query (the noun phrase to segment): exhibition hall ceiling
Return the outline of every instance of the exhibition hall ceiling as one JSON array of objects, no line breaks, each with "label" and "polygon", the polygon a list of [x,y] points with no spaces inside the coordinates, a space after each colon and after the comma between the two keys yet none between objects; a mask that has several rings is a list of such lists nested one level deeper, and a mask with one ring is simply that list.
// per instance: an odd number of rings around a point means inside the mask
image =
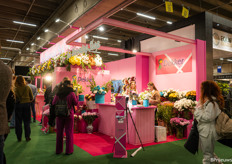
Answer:
[{"label": "exhibition hall ceiling", "polygon": [[[207,11],[227,19],[232,20],[232,1],[230,0],[177,0],[172,0],[173,6],[173,13],[166,12],[165,7],[165,2],[162,0],[119,0],[115,1],[97,0],[11,0],[13,1],[0,0],[0,40],[1,47],[5,47],[5,49],[2,48],[0,52],[0,58],[8,58],[2,60],[9,64],[12,59],[18,61],[15,65],[33,65],[34,58],[27,56],[23,62],[21,58],[17,58],[19,50],[24,55],[35,55],[39,56],[39,53],[35,54],[35,52],[42,52],[47,48],[51,47],[52,43],[56,43],[62,39],[59,35],[66,36],[76,30],[66,25],[70,23],[74,26],[80,26],[84,28],[94,20],[101,16],[105,16],[117,20],[153,29],[157,29],[164,26],[172,26],[172,23],[186,18],[182,17],[182,5],[189,9],[189,16],[191,16]],[[103,26],[103,30],[98,28],[88,34],[87,43],[95,36],[99,36],[109,38],[109,40],[99,39],[103,45],[115,47],[121,47],[122,42],[141,34],[109,26]],[[105,62],[121,59],[120,54],[116,55],[109,55],[108,52],[101,51],[101,56]],[[57,23],[50,33],[45,35],[43,30],[55,24],[55,18],[59,18],[60,16],[62,20],[58,23]],[[96,13],[96,17],[86,14],[88,9],[95,9]],[[75,14],[71,14],[72,20],[68,15],[66,10],[70,9],[70,12],[82,12],[82,15]],[[118,7],[118,11],[111,13],[109,12]],[[18,24],[21,22],[33,24],[32,25]],[[126,7],[119,8],[121,4],[125,4]],[[85,19],[80,22],[77,21],[85,16]],[[96,6],[101,3],[105,5],[101,6]],[[42,37],[39,41],[35,38]],[[14,41],[22,41],[20,42],[11,42]],[[145,16],[151,16],[149,18]]]}]

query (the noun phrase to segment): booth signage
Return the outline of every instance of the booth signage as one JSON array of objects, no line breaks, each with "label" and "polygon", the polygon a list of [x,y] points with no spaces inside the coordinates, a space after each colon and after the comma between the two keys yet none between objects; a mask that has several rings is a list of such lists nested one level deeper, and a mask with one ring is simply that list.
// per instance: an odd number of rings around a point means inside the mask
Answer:
[{"label": "booth signage", "polygon": [[231,34],[221,31],[214,29],[213,30],[213,48],[216,49],[227,51],[231,52],[232,50],[232,34]]},{"label": "booth signage", "polygon": [[186,50],[188,51],[177,52],[156,56],[156,73],[157,75],[166,74],[182,73],[187,72],[192,72],[192,51],[190,50]]},{"label": "booth signage", "polygon": [[222,72],[222,66],[218,66],[217,68],[217,72],[220,73]]},{"label": "booth signage", "polygon": [[230,75],[221,75],[215,76],[212,78],[217,79],[232,79],[232,74],[228,74]]}]

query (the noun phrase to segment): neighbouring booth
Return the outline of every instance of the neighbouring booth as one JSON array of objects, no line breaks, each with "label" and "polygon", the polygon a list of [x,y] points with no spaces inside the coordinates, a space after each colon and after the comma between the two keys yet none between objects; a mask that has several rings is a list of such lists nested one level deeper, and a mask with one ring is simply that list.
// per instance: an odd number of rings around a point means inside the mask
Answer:
[{"label": "neighbouring booth", "polygon": [[[181,36],[181,33],[185,33],[192,26],[173,33],[165,33],[150,29],[106,18],[101,18],[85,28],[83,31],[79,30],[55,45],[41,54],[41,65],[33,67],[31,71],[32,75],[37,77],[43,67],[47,69],[52,78],[52,87],[60,83],[64,77],[68,77],[73,83],[74,88],[76,87],[78,93],[86,97],[79,97],[79,103],[77,108],[76,121],[80,123],[76,125],[76,132],[91,133],[91,129],[90,124],[94,124],[95,131],[115,139],[115,146],[120,143],[119,147],[124,149],[126,146],[122,144],[126,140],[130,145],[150,144],[155,142],[155,137],[157,142],[168,140],[166,134],[181,138],[186,137],[190,130],[193,117],[190,111],[196,105],[195,101],[199,99],[200,89],[200,85],[202,81],[206,80],[205,53],[205,42],[192,38]],[[102,46],[99,41],[95,42],[92,40],[90,44],[82,43],[81,37],[103,24],[147,34],[155,36],[141,42],[141,52],[134,52],[118,48]],[[116,52],[134,54],[134,57],[106,63],[103,65],[101,58],[96,51],[101,50]],[[149,82],[152,82],[158,90],[161,102],[154,105],[149,105],[149,100],[153,96],[153,92],[147,90]],[[124,104],[117,100],[119,96],[126,96],[130,100]],[[131,87],[131,83],[134,83],[136,87],[133,92],[126,93],[126,87]],[[38,100],[37,111],[42,111],[42,99],[39,95]],[[123,111],[119,111],[116,103],[120,103],[125,106]],[[55,50],[62,46],[68,46],[59,52]],[[126,133],[126,138],[124,133],[118,135],[120,129]],[[98,97],[98,95],[104,95],[104,101]],[[94,119],[98,123],[92,123]],[[127,122],[125,128],[123,122]],[[89,104],[92,99],[93,104]],[[183,125],[178,124],[183,121]],[[45,72],[44,77],[46,76],[46,71],[42,71]],[[129,111],[126,114],[125,109]],[[124,153],[121,157],[125,157]],[[109,86],[114,88],[109,89]]]}]

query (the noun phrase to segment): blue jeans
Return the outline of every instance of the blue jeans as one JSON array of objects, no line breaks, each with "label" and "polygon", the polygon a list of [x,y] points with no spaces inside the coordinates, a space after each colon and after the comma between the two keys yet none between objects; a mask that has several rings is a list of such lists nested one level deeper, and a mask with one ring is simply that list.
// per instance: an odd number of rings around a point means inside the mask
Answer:
[{"label": "blue jeans", "polygon": [[12,114],[12,117],[10,123],[10,127],[15,127],[15,108]]},{"label": "blue jeans", "polygon": [[15,117],[16,124],[14,125],[16,125],[15,130],[17,137],[18,140],[21,140],[22,136],[22,121],[24,122],[24,126],[25,138],[29,138],[30,136],[31,131],[30,126],[31,112],[30,107],[30,103],[26,103],[22,104],[16,104]]},{"label": "blue jeans", "polygon": [[30,105],[33,115],[33,121],[35,122],[36,121],[36,117],[35,106],[35,102],[31,102]]},{"label": "blue jeans", "polygon": [[4,146],[4,135],[0,135],[0,164],[3,164],[4,162],[4,154],[3,150]]}]

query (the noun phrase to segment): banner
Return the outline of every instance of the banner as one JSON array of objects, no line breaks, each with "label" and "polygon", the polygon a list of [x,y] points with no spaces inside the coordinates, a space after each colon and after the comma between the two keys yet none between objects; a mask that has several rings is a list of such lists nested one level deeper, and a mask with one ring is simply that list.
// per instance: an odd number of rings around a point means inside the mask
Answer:
[{"label": "banner", "polygon": [[192,50],[184,50],[186,51],[181,51],[165,54],[161,54],[163,55],[156,56],[156,73],[157,75],[168,74],[183,73],[188,72],[192,72]]},{"label": "banner", "polygon": [[184,18],[188,18],[189,16],[189,10],[187,8],[183,7],[182,10],[182,15]]},{"label": "banner", "polygon": [[173,6],[172,2],[166,1],[165,2],[166,12],[173,12]]},{"label": "banner", "polygon": [[232,34],[221,31],[214,29],[213,30],[213,48],[215,49],[224,50],[222,51],[227,51],[231,52],[232,50]]}]

